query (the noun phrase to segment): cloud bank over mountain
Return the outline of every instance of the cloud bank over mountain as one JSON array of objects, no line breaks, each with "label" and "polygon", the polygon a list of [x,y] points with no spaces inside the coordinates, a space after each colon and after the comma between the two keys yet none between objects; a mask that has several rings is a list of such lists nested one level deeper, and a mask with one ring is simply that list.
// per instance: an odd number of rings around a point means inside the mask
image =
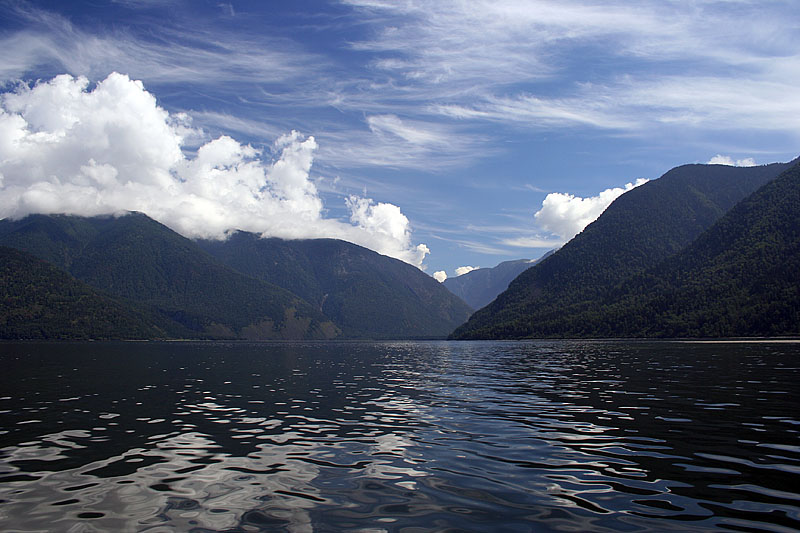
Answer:
[{"label": "cloud bank over mountain", "polygon": [[349,222],[325,217],[324,203],[310,174],[317,142],[294,131],[279,137],[274,143],[274,157],[267,159],[261,151],[225,135],[209,141],[202,130],[193,127],[188,115],[164,111],[142,83],[117,72],[91,87],[87,78],[61,75],[31,87],[21,84],[0,98],[0,217],[18,218],[34,213],[60,213],[89,216],[139,210],[188,237],[224,238],[227,230],[238,229],[289,239],[329,237],[343,239],[421,267],[429,248],[412,244],[409,219],[395,205],[353,195],[345,200],[351,216]]},{"label": "cloud bank over mountain", "polygon": [[628,183],[622,188],[618,187],[606,189],[595,196],[583,198],[566,193],[549,193],[543,201],[541,209],[534,214],[537,223],[544,229],[566,240],[570,239],[580,232],[589,224],[598,218],[609,205],[617,198],[624,193],[647,182],[646,178],[638,178],[635,183]]}]

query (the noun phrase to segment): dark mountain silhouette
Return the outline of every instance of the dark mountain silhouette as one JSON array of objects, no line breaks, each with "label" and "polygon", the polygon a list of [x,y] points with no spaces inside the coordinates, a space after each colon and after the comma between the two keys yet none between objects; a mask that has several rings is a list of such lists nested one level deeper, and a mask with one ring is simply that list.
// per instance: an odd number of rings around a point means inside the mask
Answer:
[{"label": "dark mountain silhouette", "polygon": [[155,333],[146,336],[141,328],[129,333],[119,332],[117,338],[157,336],[188,338],[311,339],[340,337],[377,338],[443,337],[468,318],[471,311],[466,304],[416,267],[346,242],[326,239],[299,241],[260,238],[253,234],[235,233],[226,241],[191,241],[140,213],[121,216],[86,217],[33,215],[20,220],[0,220],[0,244],[23,250],[48,262],[121,309],[141,318]]},{"label": "dark mountain silhouette", "polygon": [[688,165],[675,168],[659,178],[627,192],[614,201],[599,218],[557,252],[524,272],[490,305],[474,314],[469,321],[454,332],[452,338],[500,338],[597,336],[601,333],[577,317],[596,308],[599,301],[614,300],[622,283],[635,275],[645,273],[688,246],[738,202],[792,166],[795,162],[745,168],[716,165]]},{"label": "dark mountain silhouette", "polygon": [[219,338],[328,338],[338,335],[338,329],[320,312],[297,296],[283,289],[238,273],[213,258],[194,243],[142,214],[133,213],[125,216],[86,217],[33,215],[18,221],[0,220],[0,244],[21,249],[50,262],[97,290],[152,310],[175,325],[172,334],[189,330],[193,336]]},{"label": "dark mountain silhouette", "polygon": [[584,314],[583,321],[602,336],[632,336],[703,337],[800,335],[800,166],[796,166],[738,204],[689,246],[657,267],[615,288],[615,298],[602,301],[595,311]]},{"label": "dark mountain silhouette", "polygon": [[140,313],[121,303],[99,293],[51,264],[23,251],[0,246],[0,298],[3,304],[0,308],[0,339],[131,339],[164,338],[168,334],[152,323],[152,318]]},{"label": "dark mountain silhouette", "polygon": [[225,241],[197,241],[200,246],[225,264],[251,277],[283,287],[308,301],[337,325],[345,336],[365,338],[404,338],[443,337],[470,316],[471,309],[432,278],[413,266],[350,243],[334,239],[288,240],[261,237],[252,233],[236,232]]}]

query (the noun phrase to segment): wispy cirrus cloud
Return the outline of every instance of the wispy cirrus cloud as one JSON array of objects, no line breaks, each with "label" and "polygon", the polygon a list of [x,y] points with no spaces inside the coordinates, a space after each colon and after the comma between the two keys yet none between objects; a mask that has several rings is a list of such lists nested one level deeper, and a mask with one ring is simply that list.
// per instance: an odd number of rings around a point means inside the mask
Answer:
[{"label": "wispy cirrus cloud", "polygon": [[392,114],[368,116],[366,120],[370,130],[380,137],[384,137],[393,141],[400,140],[411,145],[424,146],[444,146],[449,144],[451,135],[447,133],[439,126],[428,124],[415,124],[409,121],[403,121],[397,116]]},{"label": "wispy cirrus cloud", "polygon": [[244,134],[251,138],[262,139],[273,139],[278,137],[284,133],[284,130],[277,126],[262,120],[256,120],[239,116],[234,114],[208,110],[206,111],[191,111],[191,115],[194,124],[202,127],[220,130],[230,134],[233,133]]},{"label": "wispy cirrus cloud", "polygon": [[[302,123],[290,126],[329,136],[319,161],[341,167],[444,168],[497,154],[503,148],[479,132],[483,123],[532,130],[584,127],[646,136],[665,128],[690,126],[699,129],[753,129],[797,136],[800,104],[793,96],[800,74],[800,38],[793,29],[791,12],[800,16],[800,8],[781,0],[762,2],[660,1],[516,0],[501,2],[342,0],[351,11],[339,14],[335,23],[344,28],[360,28],[351,42],[339,41],[335,52],[316,49],[297,35],[240,31],[239,26],[160,22],[157,32],[141,31],[118,25],[88,29],[60,15],[21,2],[8,8],[8,16],[20,21],[24,29],[0,34],[0,78],[13,81],[40,67],[101,80],[111,71],[122,71],[155,87],[165,86],[244,104],[250,112],[239,117],[239,127],[256,135],[260,129],[244,122],[266,121],[290,108]],[[153,8],[151,0],[118,0],[128,7]],[[331,110],[341,113],[338,125]]]},{"label": "wispy cirrus cloud", "polygon": [[326,64],[324,57],[310,53],[288,39],[245,36],[228,30],[195,26],[190,29],[164,23],[159,26],[157,36],[149,35],[146,39],[128,29],[112,28],[95,28],[90,32],[75,25],[66,17],[21,2],[10,10],[7,16],[15,18],[25,25],[25,30],[2,35],[0,45],[5,52],[0,59],[0,78],[7,80],[20,78],[33,69],[48,66],[56,71],[102,79],[113,71],[122,71],[134,77],[153,83],[176,85],[190,83],[205,86],[220,86],[224,83],[239,82],[283,83],[309,75]]},{"label": "wispy cirrus cloud", "polygon": [[652,1],[632,3],[609,0],[604,2],[536,0],[503,2],[447,2],[347,0],[348,4],[368,16],[382,17],[382,29],[353,47],[375,54],[374,68],[393,77],[408,97],[425,95],[430,113],[465,121],[490,121],[540,129],[585,126],[641,133],[655,125],[676,125],[711,129],[755,126],[764,130],[797,133],[798,102],[792,89],[800,76],[800,40],[787,13],[794,11],[800,17],[800,8],[788,2],[674,2]]},{"label": "wispy cirrus cloud", "polygon": [[[121,71],[158,89],[161,95],[174,91],[201,95],[227,104],[227,113],[216,109],[185,109],[198,124],[262,139],[271,139],[290,128],[300,128],[325,137],[326,143],[318,155],[320,163],[343,167],[389,166],[397,168],[434,169],[463,165],[479,152],[475,148],[482,136],[465,131],[462,126],[404,116],[387,110],[406,112],[413,109],[387,104],[380,95],[392,95],[392,88],[356,73],[345,75],[336,69],[334,60],[288,38],[200,26],[185,27],[166,23],[159,26],[158,33],[147,32],[143,35],[125,27],[84,29],[61,15],[21,2],[9,10],[9,16],[18,19],[25,30],[0,34],[0,80],[8,82],[25,77],[30,72],[42,69],[100,80],[113,71]],[[149,9],[157,4],[135,0],[122,2],[126,7]],[[286,117],[286,109],[292,110],[292,117]],[[339,109],[338,118],[329,112]]]},{"label": "wispy cirrus cloud", "polygon": [[567,240],[550,238],[544,237],[532,236],[530,237],[518,237],[505,239],[501,240],[504,245],[520,248],[539,249],[553,249],[558,248],[564,244]]},{"label": "wispy cirrus cloud", "polygon": [[493,148],[481,145],[486,141],[485,136],[468,132],[458,125],[438,122],[401,118],[393,114],[366,116],[363,122],[366,127],[355,128],[351,125],[345,129],[338,125],[328,125],[320,134],[320,138],[330,141],[329,146],[320,152],[320,158],[328,164],[342,168],[376,167],[424,170],[435,172],[463,166],[479,157],[484,157],[497,151]]}]

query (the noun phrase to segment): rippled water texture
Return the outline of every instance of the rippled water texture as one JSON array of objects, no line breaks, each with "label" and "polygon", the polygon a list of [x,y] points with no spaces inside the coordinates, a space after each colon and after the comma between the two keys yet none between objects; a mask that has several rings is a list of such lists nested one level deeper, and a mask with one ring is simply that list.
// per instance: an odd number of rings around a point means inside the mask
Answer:
[{"label": "rippled water texture", "polygon": [[788,531],[800,529],[800,344],[740,344],[581,342],[474,343],[449,342],[364,343],[271,344],[170,343],[0,344],[0,531],[418,531],[436,529],[511,531]]}]

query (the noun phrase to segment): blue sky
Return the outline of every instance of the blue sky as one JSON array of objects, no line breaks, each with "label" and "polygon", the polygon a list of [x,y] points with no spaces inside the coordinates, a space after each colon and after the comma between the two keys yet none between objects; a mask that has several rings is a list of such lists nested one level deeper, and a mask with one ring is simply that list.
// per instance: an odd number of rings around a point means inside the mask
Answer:
[{"label": "blue sky", "polygon": [[[491,266],[508,259],[537,257],[567,239],[626,188],[685,163],[762,164],[793,159],[800,153],[800,30],[800,3],[793,1],[703,0],[683,1],[397,1],[371,0],[264,2],[120,0],[109,2],[3,2],[0,23],[0,69],[4,92],[0,128],[1,216],[21,216],[31,211],[93,213],[121,208],[142,210],[189,236],[216,236],[229,225],[285,237],[329,236],[348,239],[452,277],[460,266]],[[108,135],[109,142],[87,142]]]}]

